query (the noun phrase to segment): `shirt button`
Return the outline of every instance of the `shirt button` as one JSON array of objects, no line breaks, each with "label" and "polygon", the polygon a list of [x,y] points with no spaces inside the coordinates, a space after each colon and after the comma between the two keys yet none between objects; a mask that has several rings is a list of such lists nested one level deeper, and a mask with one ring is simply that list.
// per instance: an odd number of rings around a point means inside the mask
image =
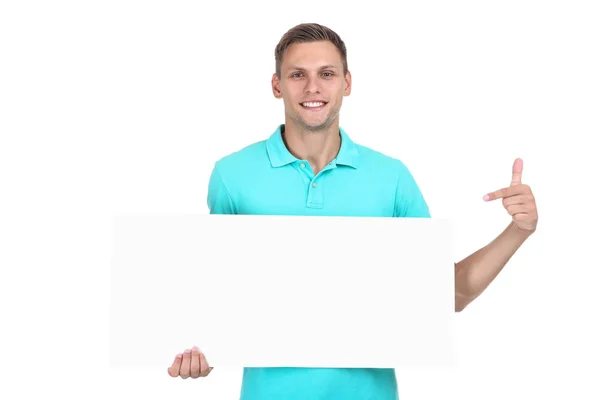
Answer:
[{"label": "shirt button", "polygon": [[315,189],[317,185],[314,181],[312,184],[313,189],[314,187]]},{"label": "shirt button", "polygon": [[305,168],[305,163],[301,163],[300,166],[301,168]]}]

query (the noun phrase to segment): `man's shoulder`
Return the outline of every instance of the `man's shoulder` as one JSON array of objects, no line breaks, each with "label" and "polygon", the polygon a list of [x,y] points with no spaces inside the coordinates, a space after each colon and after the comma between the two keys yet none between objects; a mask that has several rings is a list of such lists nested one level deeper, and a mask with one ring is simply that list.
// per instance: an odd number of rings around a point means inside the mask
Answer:
[{"label": "man's shoulder", "polygon": [[370,175],[376,175],[386,182],[395,185],[395,203],[394,216],[407,217],[430,217],[429,208],[417,183],[412,172],[404,161],[399,158],[375,149],[360,145],[356,145],[361,155],[361,167],[364,160]]},{"label": "man's shoulder", "polygon": [[218,159],[215,163],[215,167],[224,172],[227,171],[234,171],[250,169],[258,164],[261,164],[268,160],[268,156],[266,148],[266,140],[261,140],[245,146],[227,154]]},{"label": "man's shoulder", "polygon": [[407,166],[399,157],[391,155],[389,153],[367,146],[358,143],[354,143],[360,155],[361,165],[369,169],[375,169],[383,173],[387,172],[395,175],[409,173],[409,170]]}]

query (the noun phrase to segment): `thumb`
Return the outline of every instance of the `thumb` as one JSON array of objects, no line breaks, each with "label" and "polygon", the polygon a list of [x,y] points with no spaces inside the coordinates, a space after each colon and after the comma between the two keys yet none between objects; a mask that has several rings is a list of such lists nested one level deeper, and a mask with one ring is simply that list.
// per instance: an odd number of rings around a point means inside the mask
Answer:
[{"label": "thumb", "polygon": [[522,175],[523,167],[523,160],[519,158],[518,158],[513,162],[512,175],[511,186],[513,186],[521,184]]}]

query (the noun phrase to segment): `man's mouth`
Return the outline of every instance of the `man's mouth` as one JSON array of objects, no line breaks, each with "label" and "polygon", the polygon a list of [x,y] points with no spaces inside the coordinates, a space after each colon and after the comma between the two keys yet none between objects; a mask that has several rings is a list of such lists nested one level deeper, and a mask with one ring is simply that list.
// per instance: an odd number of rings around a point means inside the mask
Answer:
[{"label": "man's mouth", "polygon": [[300,103],[303,108],[316,111],[322,109],[327,103],[328,102],[320,101],[308,101],[310,102],[306,102]]}]

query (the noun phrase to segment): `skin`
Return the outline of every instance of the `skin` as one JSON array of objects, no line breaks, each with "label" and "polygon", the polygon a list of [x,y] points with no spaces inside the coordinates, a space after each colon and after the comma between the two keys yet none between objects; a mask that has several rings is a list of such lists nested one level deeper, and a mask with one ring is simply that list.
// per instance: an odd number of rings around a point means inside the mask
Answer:
[{"label": "skin", "polygon": [[[291,45],[284,55],[280,76],[274,74],[272,78],[272,89],[275,97],[283,100],[285,108],[285,125],[284,140],[290,152],[298,158],[309,162],[315,174],[336,157],[340,147],[339,126],[339,115],[344,97],[351,94],[351,72],[344,73],[340,53],[331,42],[315,42]],[[486,194],[482,199],[488,203],[500,200],[511,219],[507,227],[487,245],[455,264],[455,311],[460,312],[483,293],[525,241],[536,231],[538,218],[536,201],[530,186],[522,183],[523,161],[518,158],[513,162],[511,182],[508,186]],[[206,377],[212,370],[204,355],[196,346],[177,355],[168,370],[170,377],[193,378]],[[328,103],[318,111],[302,107],[301,103],[312,100],[322,100]]]},{"label": "skin", "polygon": [[500,200],[511,219],[507,227],[490,243],[459,262],[455,264],[455,308],[457,312],[461,311],[476,298],[480,296],[502,270],[511,258],[522,245],[537,229],[538,215],[535,197],[530,186],[522,183],[523,161],[519,157],[513,163],[511,184],[508,186],[486,194],[482,200],[489,202]]},{"label": "skin", "polygon": [[172,378],[180,377],[183,379],[205,377],[211,372],[213,368],[209,366],[204,354],[195,346],[191,349],[187,349],[182,353],[177,354],[172,364],[168,369],[168,373]]}]

